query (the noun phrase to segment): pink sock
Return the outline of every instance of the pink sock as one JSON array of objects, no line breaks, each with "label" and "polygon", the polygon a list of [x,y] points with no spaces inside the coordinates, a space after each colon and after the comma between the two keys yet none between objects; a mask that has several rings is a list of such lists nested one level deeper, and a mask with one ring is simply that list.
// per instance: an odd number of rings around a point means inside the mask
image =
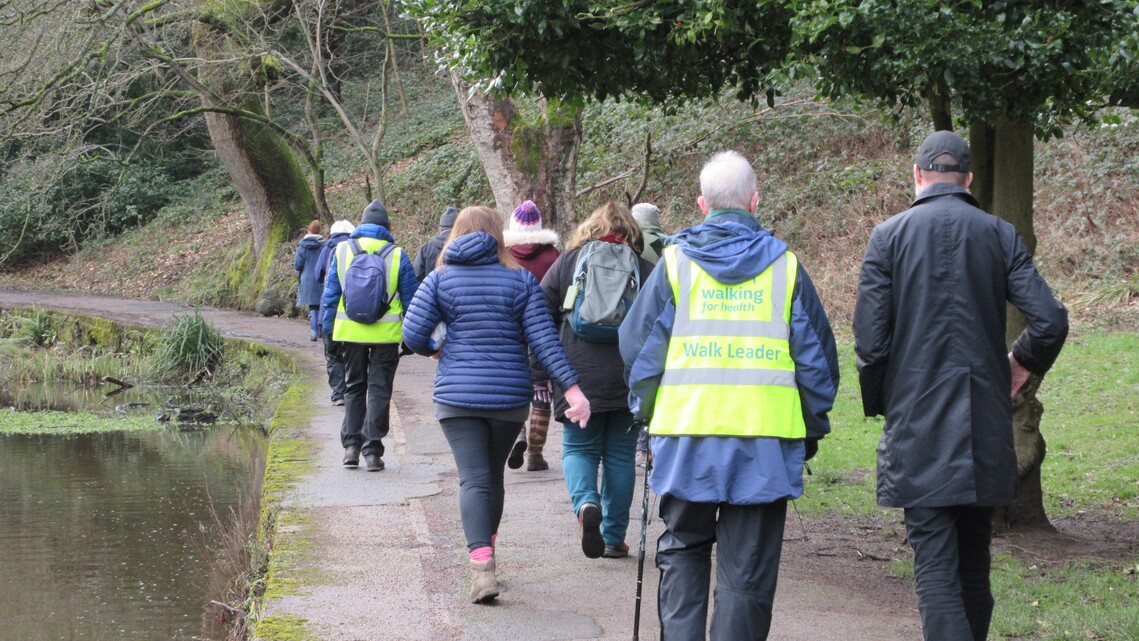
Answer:
[{"label": "pink sock", "polygon": [[470,553],[470,561],[478,563],[483,563],[489,560],[493,557],[493,548],[489,546],[485,546],[474,549]]}]

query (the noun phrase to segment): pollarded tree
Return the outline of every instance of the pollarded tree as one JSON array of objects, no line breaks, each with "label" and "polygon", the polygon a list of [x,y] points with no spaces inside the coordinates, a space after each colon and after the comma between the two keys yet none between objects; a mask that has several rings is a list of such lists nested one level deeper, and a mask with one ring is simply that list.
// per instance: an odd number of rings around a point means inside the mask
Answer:
[{"label": "pollarded tree", "polygon": [[[818,77],[818,93],[827,97],[853,96],[887,105],[927,105],[936,129],[952,129],[955,123],[967,127],[973,154],[974,192],[982,208],[1014,224],[1031,253],[1036,247],[1033,219],[1034,140],[1063,136],[1063,128],[1074,122],[1097,124],[1100,109],[1134,92],[1139,10],[1134,0],[1075,1],[1057,0],[969,0],[947,3],[931,0],[805,0],[792,3],[796,10],[792,48],[798,61]],[[1019,483],[1015,504],[997,514],[998,525],[1050,527],[1043,505],[1040,471],[1046,447],[1038,425],[1043,408],[1035,397],[1037,379],[1013,402]],[[1010,314],[1008,339],[1011,343],[1024,327],[1024,318]]]}]

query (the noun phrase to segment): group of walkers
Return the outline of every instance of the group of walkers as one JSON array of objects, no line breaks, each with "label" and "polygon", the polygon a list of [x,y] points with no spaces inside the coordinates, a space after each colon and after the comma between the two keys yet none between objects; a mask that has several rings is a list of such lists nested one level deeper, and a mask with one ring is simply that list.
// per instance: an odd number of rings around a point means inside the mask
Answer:
[{"label": "group of walkers", "polygon": [[[504,468],[549,469],[542,452],[551,416],[562,425],[562,469],[586,557],[625,558],[639,439],[643,444],[664,527],[654,558],[661,575],[657,603],[662,639],[767,639],[777,580],[787,502],[803,494],[803,469],[826,434],[839,382],[838,355],[830,323],[808,272],[788,246],[761,226],[756,176],[749,162],[737,152],[722,152],[709,159],[700,174],[700,224],[668,237],[661,231],[657,207],[606,202],[580,223],[560,254],[558,234],[544,228],[538,207],[526,200],[508,217],[480,205],[443,211],[436,235],[411,259],[394,243],[387,212],[378,200],[368,205],[357,228],[341,220],[317,256],[312,281],[304,276],[320,229],[310,227],[296,258],[314,340],[324,334],[333,402],[346,405],[341,434],[345,465],[381,470],[392,385],[402,348],[438,360],[433,397],[436,415],[458,466],[460,514],[472,573],[469,600],[488,604],[498,597],[496,542],[505,502]],[[985,640],[993,605],[988,581],[991,508],[1011,502],[1016,475],[1010,400],[1030,373],[1043,376],[1058,355],[1067,333],[1067,318],[1011,226],[980,210],[966,189],[971,179],[968,146],[958,135],[939,131],[923,143],[914,166],[915,206],[875,228],[860,276],[854,330],[865,414],[887,416],[879,451],[878,502],[904,510],[926,640]],[[1006,300],[1026,314],[1028,327],[1006,355],[1004,337]],[[708,618],[713,544],[717,585],[710,625]],[[307,294],[323,279],[319,300]]]}]

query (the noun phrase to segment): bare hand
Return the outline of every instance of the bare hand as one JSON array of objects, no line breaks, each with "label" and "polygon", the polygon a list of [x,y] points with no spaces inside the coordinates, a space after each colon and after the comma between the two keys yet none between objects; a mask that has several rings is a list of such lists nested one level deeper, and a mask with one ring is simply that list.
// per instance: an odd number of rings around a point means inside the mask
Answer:
[{"label": "bare hand", "polygon": [[1011,370],[1011,396],[1015,396],[1017,393],[1027,381],[1031,373],[1022,365],[1019,362],[1010,351],[1008,357]]},{"label": "bare hand", "polygon": [[588,400],[581,391],[578,385],[575,384],[566,390],[564,394],[565,399],[570,407],[565,413],[566,417],[572,421],[578,424],[581,428],[585,428],[590,417],[590,405]]}]

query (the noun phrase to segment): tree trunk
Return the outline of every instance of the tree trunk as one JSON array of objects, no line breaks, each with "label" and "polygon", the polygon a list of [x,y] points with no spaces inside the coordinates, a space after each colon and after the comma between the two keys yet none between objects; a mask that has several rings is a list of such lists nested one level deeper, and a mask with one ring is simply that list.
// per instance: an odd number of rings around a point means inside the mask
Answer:
[{"label": "tree trunk", "polygon": [[477,91],[472,93],[470,85],[453,74],[453,82],[471,135],[496,201],[496,208],[506,217],[523,200],[533,200],[542,213],[544,226],[558,231],[565,238],[575,224],[573,212],[576,178],[576,167],[581,138],[581,107],[555,101],[539,100],[541,114],[536,123],[528,123],[512,99],[489,97]]},{"label": "tree trunk", "polygon": [[[973,193],[985,210],[1013,224],[1031,253],[1036,249],[1033,218],[1034,127],[1031,123],[1015,122],[1001,116],[994,127],[975,123],[971,129],[971,146],[974,176]],[[998,529],[1019,528],[1052,528],[1044,509],[1040,470],[1046,454],[1046,443],[1039,429],[1043,407],[1035,396],[1040,380],[1035,375],[1014,400],[1013,409],[1014,442],[1017,456],[1018,489],[1013,504],[995,511],[994,524]],[[1026,325],[1023,315],[1010,306],[1005,339],[1010,346]]]},{"label": "tree trunk", "polygon": [[[241,303],[251,303],[266,286],[269,269],[276,245],[287,240],[291,234],[317,216],[317,209],[306,177],[292,150],[282,137],[265,125],[229,114],[207,113],[206,121],[212,144],[230,175],[245,207],[252,231],[252,255],[254,268],[247,287],[242,287]],[[221,98],[228,105],[263,114],[257,86],[238,76],[242,67],[214,65],[209,67],[218,71],[202,75],[199,80],[218,97],[202,96],[207,105]],[[193,35],[198,55],[205,60],[229,57],[228,35],[217,31],[210,23],[198,22]]]}]

